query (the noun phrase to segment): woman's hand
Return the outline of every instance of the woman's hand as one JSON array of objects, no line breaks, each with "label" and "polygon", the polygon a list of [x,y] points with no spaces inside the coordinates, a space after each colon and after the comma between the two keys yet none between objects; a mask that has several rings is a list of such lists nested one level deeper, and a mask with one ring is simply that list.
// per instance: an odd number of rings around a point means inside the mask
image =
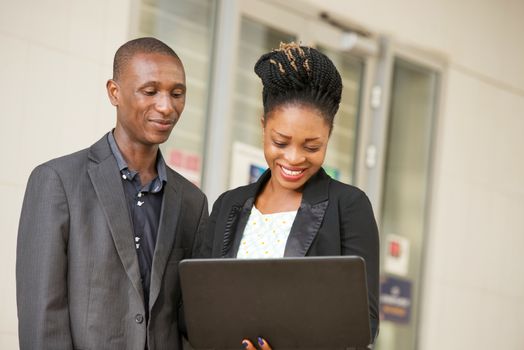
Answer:
[{"label": "woman's hand", "polygon": [[[262,350],[272,350],[272,349],[267,342],[263,338],[259,337],[258,336],[257,343],[258,343],[258,347]],[[242,340],[242,349],[247,350],[257,350],[257,346],[256,348],[251,341],[247,339],[243,339],[245,340]]]}]

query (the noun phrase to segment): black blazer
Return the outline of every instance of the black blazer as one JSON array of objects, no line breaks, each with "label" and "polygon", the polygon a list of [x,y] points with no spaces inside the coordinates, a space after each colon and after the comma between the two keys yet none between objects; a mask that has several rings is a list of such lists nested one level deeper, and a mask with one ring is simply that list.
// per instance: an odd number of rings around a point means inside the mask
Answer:
[{"label": "black blazer", "polygon": [[[322,168],[305,185],[302,200],[286,244],[284,257],[356,255],[362,257],[366,263],[370,315],[372,335],[374,340],[378,327],[379,259],[379,239],[377,226],[369,200],[363,191],[353,186],[331,179]],[[207,234],[201,252],[204,257],[236,257],[243,233],[256,197],[272,174],[267,170],[256,183],[234,189],[223,193],[214,204],[208,224]]]}]

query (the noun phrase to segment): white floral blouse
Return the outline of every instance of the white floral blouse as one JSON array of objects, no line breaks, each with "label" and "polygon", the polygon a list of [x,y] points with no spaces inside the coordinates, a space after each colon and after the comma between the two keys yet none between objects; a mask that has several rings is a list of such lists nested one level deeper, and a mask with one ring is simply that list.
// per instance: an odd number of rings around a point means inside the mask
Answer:
[{"label": "white floral blouse", "polygon": [[296,215],[297,211],[282,212],[269,214],[263,214],[254,206],[253,206],[245,229],[243,235],[237,255],[237,258],[242,259],[279,258],[283,257],[286,244],[293,223]]}]

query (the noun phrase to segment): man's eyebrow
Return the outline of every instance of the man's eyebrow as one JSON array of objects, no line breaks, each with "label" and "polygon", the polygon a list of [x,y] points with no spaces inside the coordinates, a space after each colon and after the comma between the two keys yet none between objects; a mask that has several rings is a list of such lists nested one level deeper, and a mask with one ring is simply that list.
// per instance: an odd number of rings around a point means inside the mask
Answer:
[{"label": "man's eyebrow", "polygon": [[[139,88],[142,88],[152,86],[158,86],[162,84],[158,81],[148,81],[139,86]],[[186,85],[183,83],[175,83],[173,87],[174,89],[176,88],[180,89],[181,88],[185,90],[186,89]]]},{"label": "man's eyebrow", "polygon": [[159,85],[159,82],[155,81],[148,81],[140,85],[140,88],[145,87],[151,86],[155,86]]},{"label": "man's eyebrow", "polygon": [[182,83],[176,83],[174,87],[175,88],[183,88],[185,91],[186,87],[186,84]]}]

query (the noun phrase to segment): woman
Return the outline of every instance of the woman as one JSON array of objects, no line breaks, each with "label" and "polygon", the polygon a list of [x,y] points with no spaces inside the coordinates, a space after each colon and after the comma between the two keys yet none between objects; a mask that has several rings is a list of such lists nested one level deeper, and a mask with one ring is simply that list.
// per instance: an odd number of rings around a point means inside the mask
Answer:
[{"label": "woman", "polygon": [[[255,72],[262,79],[264,114],[262,119],[264,154],[269,168],[256,183],[234,189],[221,195],[214,204],[209,223],[208,240],[204,247],[206,257],[264,258],[312,256],[356,255],[363,257],[366,263],[371,325],[373,340],[377,332],[378,321],[379,247],[378,231],[370,203],[366,195],[357,188],[331,179],[322,168],[330,135],[333,127],[333,120],[340,104],[342,88],[341,77],[330,59],[315,49],[292,44],[280,44],[280,49],[264,54],[255,65]],[[241,343],[246,348],[255,348],[248,339]],[[257,340],[262,348],[269,348],[262,338]]]}]

